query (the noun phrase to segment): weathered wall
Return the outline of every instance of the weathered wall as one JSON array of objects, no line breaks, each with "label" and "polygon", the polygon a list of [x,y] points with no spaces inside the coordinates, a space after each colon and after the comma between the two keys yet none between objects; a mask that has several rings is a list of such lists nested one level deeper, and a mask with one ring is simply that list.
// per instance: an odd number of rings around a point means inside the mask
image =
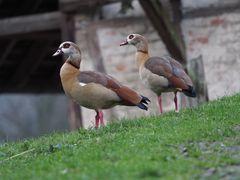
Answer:
[{"label": "weathered wall", "polygon": [[65,95],[19,95],[1,95],[0,98],[0,143],[4,141],[9,141],[36,136],[37,136],[55,131],[63,131],[68,129],[67,112],[67,101]]},{"label": "weathered wall", "polygon": [[234,6],[239,3],[239,0],[182,0],[182,4],[183,12],[193,11],[202,8],[220,8],[228,6]]},{"label": "weathered wall", "polygon": [[188,18],[183,20],[182,25],[183,33],[187,49],[187,56],[189,61],[201,55],[204,62],[208,92],[210,100],[227,95],[231,95],[236,93],[240,91],[240,81],[238,80],[240,76],[240,53],[239,49],[240,45],[240,12],[236,11],[236,12],[229,13],[212,16],[204,17],[192,18]]}]

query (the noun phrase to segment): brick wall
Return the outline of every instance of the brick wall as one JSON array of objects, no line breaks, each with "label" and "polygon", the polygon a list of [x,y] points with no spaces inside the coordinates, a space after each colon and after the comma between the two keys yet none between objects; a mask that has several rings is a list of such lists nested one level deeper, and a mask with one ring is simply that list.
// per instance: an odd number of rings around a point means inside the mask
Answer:
[{"label": "brick wall", "polygon": [[240,76],[240,50],[239,52],[240,44],[240,12],[233,12],[214,16],[191,18],[185,19],[182,24],[183,33],[187,49],[187,56],[189,61],[201,55],[204,62],[204,65],[208,90],[208,94],[210,99],[211,100],[227,95],[231,95],[236,93],[240,91],[240,81],[238,80]]}]

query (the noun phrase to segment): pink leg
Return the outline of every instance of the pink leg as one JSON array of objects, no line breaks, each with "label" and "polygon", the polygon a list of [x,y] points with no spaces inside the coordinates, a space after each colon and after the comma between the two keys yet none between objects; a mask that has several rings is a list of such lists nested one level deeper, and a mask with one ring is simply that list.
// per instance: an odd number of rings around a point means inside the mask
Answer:
[{"label": "pink leg", "polygon": [[101,127],[103,127],[104,126],[103,113],[102,111],[99,111],[100,123]]},{"label": "pink leg", "polygon": [[96,111],[95,122],[95,128],[98,128],[99,126],[99,117],[100,119],[99,115],[99,111]]},{"label": "pink leg", "polygon": [[175,108],[175,112],[179,112],[178,107],[177,93],[178,92],[174,92],[174,98]]},{"label": "pink leg", "polygon": [[161,96],[162,95],[158,96],[158,101],[160,109],[160,112],[163,113],[162,104],[162,100]]}]

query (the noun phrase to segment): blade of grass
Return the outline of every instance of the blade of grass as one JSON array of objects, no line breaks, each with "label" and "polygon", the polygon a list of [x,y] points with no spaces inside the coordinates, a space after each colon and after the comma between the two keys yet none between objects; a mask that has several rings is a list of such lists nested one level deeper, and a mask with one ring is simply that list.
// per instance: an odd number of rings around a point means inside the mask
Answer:
[{"label": "blade of grass", "polygon": [[1,161],[0,163],[2,163],[12,159],[23,155],[27,153],[31,152],[35,150],[35,148],[31,149],[24,151],[20,153],[7,158]]}]

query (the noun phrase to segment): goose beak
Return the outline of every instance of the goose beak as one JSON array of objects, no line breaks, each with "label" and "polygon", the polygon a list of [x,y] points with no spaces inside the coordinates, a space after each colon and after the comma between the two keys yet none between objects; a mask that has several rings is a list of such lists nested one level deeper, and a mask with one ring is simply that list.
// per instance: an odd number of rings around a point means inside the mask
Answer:
[{"label": "goose beak", "polygon": [[63,54],[63,51],[60,49],[59,49],[51,56],[57,56]]},{"label": "goose beak", "polygon": [[120,45],[121,46],[128,45],[129,44],[127,40],[123,41]]}]

